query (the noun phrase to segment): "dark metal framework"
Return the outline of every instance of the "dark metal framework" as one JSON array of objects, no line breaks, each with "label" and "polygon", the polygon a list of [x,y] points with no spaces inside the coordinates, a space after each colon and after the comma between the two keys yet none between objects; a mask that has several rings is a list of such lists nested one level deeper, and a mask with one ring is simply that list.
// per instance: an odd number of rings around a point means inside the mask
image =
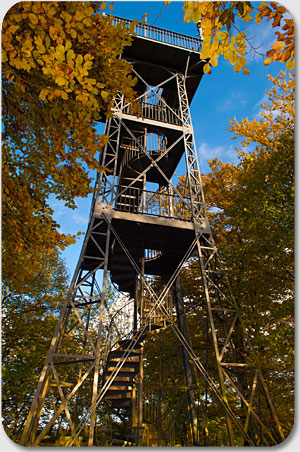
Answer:
[{"label": "dark metal framework", "polygon": [[[209,397],[223,409],[229,445],[271,445],[279,443],[284,437],[261,370],[246,358],[253,351],[237,304],[231,295],[208,222],[203,193],[189,105],[203,74],[199,53],[200,41],[193,39],[192,47],[186,37],[145,25],[135,39],[131,50],[125,51],[123,57],[133,64],[133,71],[138,79],[137,115],[121,94],[116,97],[112,119],[107,119],[105,131],[109,138],[100,159],[103,170],[97,177],[88,228],[73,279],[55,331],[28,417],[21,443],[34,446],[51,443],[57,436],[63,445],[101,445],[101,433],[105,428],[101,410],[111,419],[117,416],[127,427],[127,445],[155,445],[153,430],[155,423],[160,445],[175,445],[174,433],[180,424],[169,405],[160,379],[158,395],[144,387],[143,368],[144,347],[150,334],[160,335],[160,354],[163,346],[163,330],[169,329],[180,345],[184,383],[183,393],[190,424],[190,445],[214,444],[205,425],[201,425],[199,410],[207,410]],[[179,275],[191,260],[197,265],[202,279],[199,300],[185,294]],[[199,353],[199,345],[189,338],[187,320],[191,312],[197,320],[207,355]],[[113,306],[109,306],[106,299],[109,278],[127,297],[120,297]],[[185,167],[185,185],[180,188],[173,180],[177,166]],[[169,439],[162,440],[162,408],[168,423]],[[197,393],[196,378],[202,380],[202,394]],[[208,352],[213,357],[214,369],[208,365]],[[151,400],[156,401],[160,411],[153,407]],[[114,444],[125,443],[124,439],[116,439]],[[262,398],[266,408],[262,416]],[[264,418],[267,408],[270,415]]]}]

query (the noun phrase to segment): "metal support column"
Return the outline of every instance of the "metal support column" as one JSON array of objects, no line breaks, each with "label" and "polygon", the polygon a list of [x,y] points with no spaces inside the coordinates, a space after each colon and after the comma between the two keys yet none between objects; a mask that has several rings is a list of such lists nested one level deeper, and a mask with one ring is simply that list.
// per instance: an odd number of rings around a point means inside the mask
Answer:
[{"label": "metal support column", "polygon": [[[190,423],[193,441],[193,446],[199,446],[199,439],[198,426],[197,413],[195,407],[195,396],[194,392],[193,385],[192,371],[188,353],[185,347],[182,344],[181,347],[182,359],[185,382],[187,389],[187,397]],[[176,278],[174,290],[178,326],[179,330],[184,337],[186,337],[185,317],[183,300],[181,291],[180,282],[179,278]]]}]

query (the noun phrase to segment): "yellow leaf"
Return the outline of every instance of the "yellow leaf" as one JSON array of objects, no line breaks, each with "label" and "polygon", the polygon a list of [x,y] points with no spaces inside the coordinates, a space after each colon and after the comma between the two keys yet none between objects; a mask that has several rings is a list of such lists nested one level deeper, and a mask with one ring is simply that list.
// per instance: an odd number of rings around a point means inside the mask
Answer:
[{"label": "yellow leaf", "polygon": [[62,89],[61,93],[61,97],[65,100],[69,99],[68,98],[68,94],[64,91]]},{"label": "yellow leaf", "polygon": [[265,1],[261,3],[258,8],[261,12],[262,11],[266,8],[267,4],[267,2]]},{"label": "yellow leaf", "polygon": [[242,67],[240,63],[238,63],[234,66],[234,70],[236,73],[241,72],[239,71],[243,68]]},{"label": "yellow leaf", "polygon": [[210,64],[208,63],[206,63],[203,68],[203,70],[204,74],[208,73],[210,70]]},{"label": "yellow leaf", "polygon": [[218,55],[214,54],[210,60],[210,62],[211,66],[216,67],[217,67],[218,63]]},{"label": "yellow leaf", "polygon": [[241,57],[238,58],[238,60],[241,65],[241,66],[245,67],[247,65],[246,58],[241,56]]},{"label": "yellow leaf", "polygon": [[107,5],[105,0],[101,5],[101,9],[103,10],[107,8],[106,7]]},{"label": "yellow leaf", "polygon": [[107,101],[109,94],[107,91],[103,90],[101,91],[101,95],[105,102],[106,101]]},{"label": "yellow leaf", "polygon": [[249,76],[250,74],[249,70],[245,68],[244,67],[243,72],[244,74]]},{"label": "yellow leaf", "polygon": [[184,22],[187,23],[191,21],[193,16],[193,11],[189,9],[190,10],[187,10],[184,16]]},{"label": "yellow leaf", "polygon": [[77,35],[77,31],[75,29],[71,29],[69,33],[70,33],[71,37],[74,39],[76,39]]},{"label": "yellow leaf", "polygon": [[247,15],[243,16],[242,15],[242,20],[246,22],[248,22],[252,21],[252,18],[250,14],[248,13]]},{"label": "yellow leaf", "polygon": [[293,59],[289,61],[288,61],[286,65],[286,69],[289,71],[294,69],[295,65],[295,60]]},{"label": "yellow leaf", "polygon": [[84,68],[88,70],[92,68],[93,64],[93,62],[91,61],[86,61],[83,66]]},{"label": "yellow leaf", "polygon": [[280,51],[283,50],[284,46],[285,48],[285,43],[282,41],[276,41],[272,46],[272,48],[276,50],[276,51]]},{"label": "yellow leaf", "polygon": [[232,65],[235,65],[237,63],[238,59],[237,54],[233,52],[232,52],[230,56],[229,60]]},{"label": "yellow leaf", "polygon": [[75,14],[75,18],[74,16],[75,21],[81,22],[84,18],[85,16],[83,11],[81,10],[77,10]]},{"label": "yellow leaf", "polygon": [[63,47],[65,47],[65,51],[67,51],[72,48],[72,44],[70,40],[66,40],[65,42],[65,46]]},{"label": "yellow leaf", "polygon": [[89,18],[85,18],[83,21],[83,24],[87,27],[93,26],[91,25],[93,24],[91,18],[87,17]]},{"label": "yellow leaf", "polygon": [[221,40],[219,41],[226,39],[228,36],[228,32],[226,31],[219,31],[216,35],[217,39]]},{"label": "yellow leaf", "polygon": [[31,13],[29,13],[28,16],[29,19],[32,24],[37,25],[38,23],[38,18],[35,14]]},{"label": "yellow leaf", "polygon": [[66,84],[66,82],[65,78],[61,77],[59,77],[55,79],[55,83],[56,81],[57,85],[62,86],[65,84]]},{"label": "yellow leaf", "polygon": [[260,13],[257,13],[255,17],[255,22],[258,24],[260,24],[262,20],[261,15],[260,17]]},{"label": "yellow leaf", "polygon": [[94,11],[92,7],[88,7],[86,10],[86,15],[89,16],[93,16]]},{"label": "yellow leaf", "polygon": [[264,64],[265,66],[269,65],[272,61],[272,58],[267,58],[266,60],[265,58]]},{"label": "yellow leaf", "polygon": [[47,97],[47,94],[50,92],[46,89],[42,89],[40,92],[39,97],[41,100],[45,101]]},{"label": "yellow leaf", "polygon": [[79,66],[82,64],[83,60],[83,56],[80,54],[79,53],[76,57],[76,65]]}]

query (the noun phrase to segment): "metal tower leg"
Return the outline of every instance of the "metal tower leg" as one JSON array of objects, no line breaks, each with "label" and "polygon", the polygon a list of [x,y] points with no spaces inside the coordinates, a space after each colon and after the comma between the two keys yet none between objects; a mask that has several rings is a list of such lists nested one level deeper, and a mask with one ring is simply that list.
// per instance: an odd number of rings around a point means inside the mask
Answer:
[{"label": "metal tower leg", "polygon": [[[195,407],[195,397],[193,388],[192,369],[190,364],[189,357],[188,353],[185,347],[181,345],[182,358],[184,375],[185,379],[185,383],[187,387],[187,397],[190,422],[193,440],[193,445],[198,446],[200,445],[199,441],[197,413]],[[179,330],[184,337],[186,337],[185,318],[184,311],[184,307],[181,290],[179,278],[176,278],[174,290],[175,294],[176,309],[178,326]]]},{"label": "metal tower leg", "polygon": [[[101,337],[104,301],[104,294],[107,269],[107,261],[110,231],[102,219],[93,218],[89,226],[75,273],[64,305],[61,312],[57,325],[40,378],[20,443],[24,445],[38,445],[45,437],[63,412],[66,416],[72,437],[75,433],[77,420],[75,415],[71,416],[68,406],[70,402],[80,390],[86,379],[94,373],[91,405],[96,400],[99,370],[99,356],[101,344]],[[56,407],[53,416],[45,422],[42,429],[36,438],[40,417],[47,397],[52,388],[55,388],[60,406]],[[95,306],[99,308],[98,321],[98,335],[95,343],[89,332],[90,322],[90,309]],[[74,383],[67,385],[71,388],[67,396],[63,391],[64,384],[62,380],[63,376],[61,369],[66,369],[71,365],[78,377],[72,377]],[[88,240],[94,240],[99,248],[99,257],[89,256],[86,248]],[[95,279],[95,274],[98,269],[104,270],[102,291],[100,291]],[[74,342],[74,338],[80,340],[81,346],[77,354],[69,350],[69,341]],[[91,270],[84,270],[82,266],[83,260],[89,258],[96,262]],[[93,438],[95,417],[93,417],[90,428],[90,434]],[[99,236],[105,239],[99,242]],[[102,249],[100,243],[104,243]]]},{"label": "metal tower leg", "polygon": [[[249,420],[251,416],[261,425],[261,421],[254,412],[252,402],[249,403],[245,397],[243,388],[244,384],[239,369],[248,369],[241,352],[241,340],[246,342],[250,345],[237,304],[232,297],[225,277],[225,273],[220,264],[215,244],[211,235],[203,235],[199,221],[207,218],[205,204],[195,143],[193,134],[193,130],[185,84],[185,77],[181,74],[177,74],[177,80],[178,96],[182,120],[188,181],[197,246],[199,260],[207,309],[210,330],[213,343],[219,378],[220,388],[224,405],[230,446],[234,444],[234,437],[232,421],[236,423],[236,419],[229,407],[225,382],[230,384],[237,392],[241,398],[242,403],[247,409],[246,423],[244,430],[248,442],[254,444],[250,437],[254,438],[250,426]],[[283,440],[283,435],[275,411],[273,417],[278,429],[279,435]],[[251,398],[255,393],[257,374],[252,374],[253,382]],[[228,369],[235,373],[237,382],[235,383],[229,374]],[[267,429],[266,433],[272,441],[277,442]],[[216,328],[216,319],[221,325]],[[261,381],[263,381],[261,371],[259,371]],[[264,387],[267,399],[269,394]],[[270,405],[272,412],[274,407]]]}]

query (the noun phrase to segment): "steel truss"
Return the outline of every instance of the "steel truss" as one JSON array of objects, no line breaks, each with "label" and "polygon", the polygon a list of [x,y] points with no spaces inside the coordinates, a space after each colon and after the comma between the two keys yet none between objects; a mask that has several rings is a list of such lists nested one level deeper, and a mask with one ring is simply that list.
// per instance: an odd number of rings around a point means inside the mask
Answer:
[{"label": "steel truss", "polygon": [[[284,437],[261,370],[249,362],[248,356],[253,350],[237,303],[231,295],[208,223],[186,87],[185,74],[172,73],[162,82],[155,87],[151,86],[135,71],[139,79],[145,86],[145,92],[136,99],[141,106],[152,95],[157,98],[154,108],[159,104],[175,120],[169,125],[180,133],[177,139],[169,144],[157,155],[152,155],[129,125],[130,118],[134,116],[130,105],[125,103],[121,95],[116,98],[113,117],[106,122],[106,133],[109,139],[103,151],[100,162],[102,168],[97,177],[89,224],[75,273],[53,337],[23,433],[21,444],[35,446],[46,443],[53,429],[60,435],[65,435],[64,446],[81,445],[81,437],[87,437],[89,446],[94,445],[98,410],[102,405],[108,392],[133,352],[145,339],[153,318],[157,312],[181,344],[185,378],[188,394],[188,405],[194,445],[199,444],[199,425],[195,408],[195,397],[193,383],[195,372],[201,376],[210,392],[223,408],[227,427],[229,445],[236,445],[235,435],[239,438],[240,445],[273,445],[279,443]],[[164,281],[163,288],[159,290],[147,279],[143,264],[134,257],[131,249],[117,231],[112,220],[118,201],[140,182],[144,183],[145,177],[153,167],[160,174],[170,192],[175,193],[190,216],[195,236],[175,269]],[[108,378],[101,381],[107,355],[104,342],[107,338],[105,315],[108,310],[106,304],[106,291],[112,243],[117,243],[134,271],[137,290],[140,294],[140,303],[147,298],[151,307],[142,320],[135,311],[135,323],[127,338],[127,346]],[[118,160],[123,130],[135,145],[139,156],[146,156],[148,164],[125,187],[119,186]],[[194,311],[202,322],[204,336],[213,348],[217,373],[211,371],[200,359],[199,354],[188,339],[184,320],[190,310]],[[180,143],[184,147],[188,200],[161,168],[160,163]],[[192,259],[198,267],[202,280],[202,296],[198,301],[182,294],[181,272]],[[171,108],[157,91],[172,80],[176,80],[179,109]],[[263,393],[270,410],[271,427],[260,416],[258,398]],[[142,429],[141,409],[142,381],[137,387],[140,418],[136,427]],[[167,302],[170,297],[176,300],[176,313],[169,308]],[[144,121],[156,125],[163,116],[156,115],[156,119]],[[96,281],[101,270],[102,278]]]}]

